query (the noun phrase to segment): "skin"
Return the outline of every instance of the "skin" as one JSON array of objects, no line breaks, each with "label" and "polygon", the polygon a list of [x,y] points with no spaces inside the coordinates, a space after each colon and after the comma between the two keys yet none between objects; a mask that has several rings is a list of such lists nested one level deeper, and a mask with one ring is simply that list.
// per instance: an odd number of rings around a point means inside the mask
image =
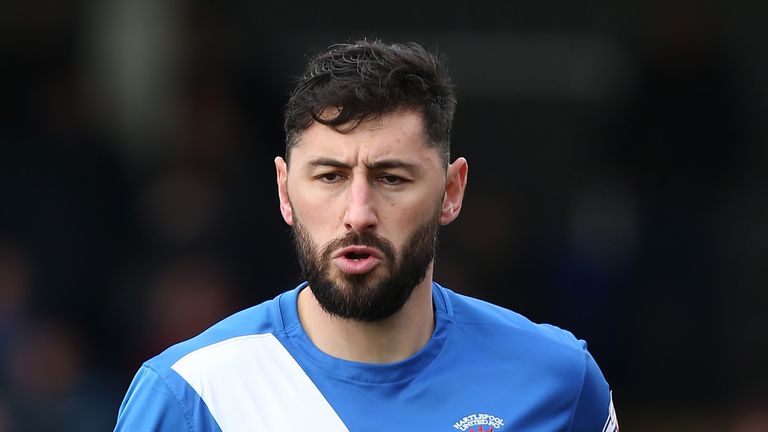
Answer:
[{"label": "skin", "polygon": [[[344,134],[315,122],[301,134],[298,144],[291,151],[289,167],[281,156],[275,159],[280,209],[285,222],[292,227],[298,220],[309,233],[315,246],[319,248],[353,230],[361,232],[370,230],[393,243],[399,257],[406,237],[436,214],[435,204],[440,204],[439,217],[441,226],[449,224],[460,214],[466,184],[468,167],[465,158],[459,158],[446,167],[442,161],[438,149],[427,145],[422,116],[419,112],[401,110],[360,124],[353,132]],[[434,261],[405,305],[391,317],[375,322],[363,322],[335,317],[324,311],[313,295],[311,288],[302,290],[298,300],[299,318],[309,337],[320,350],[336,358],[369,363],[386,363],[400,361],[414,354],[428,342],[434,329],[434,317],[431,293]],[[387,276],[387,262],[370,269],[373,276]],[[331,277],[336,278],[342,274],[337,266],[331,264]]]}]

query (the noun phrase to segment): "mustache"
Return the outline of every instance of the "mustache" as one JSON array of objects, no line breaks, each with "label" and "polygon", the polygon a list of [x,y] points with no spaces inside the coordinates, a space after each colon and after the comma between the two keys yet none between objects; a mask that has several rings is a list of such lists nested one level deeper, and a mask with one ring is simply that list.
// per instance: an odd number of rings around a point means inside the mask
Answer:
[{"label": "mustache", "polygon": [[359,245],[377,249],[381,251],[389,261],[395,261],[395,249],[393,244],[389,241],[372,232],[361,232],[351,231],[340,237],[331,241],[324,246],[321,253],[321,257],[329,257],[334,251],[345,247]]}]

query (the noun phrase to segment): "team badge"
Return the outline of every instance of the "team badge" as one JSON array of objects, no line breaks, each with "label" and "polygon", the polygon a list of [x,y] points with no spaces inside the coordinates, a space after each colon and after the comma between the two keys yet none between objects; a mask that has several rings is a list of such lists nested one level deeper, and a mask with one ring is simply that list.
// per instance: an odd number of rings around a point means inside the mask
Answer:
[{"label": "team badge", "polygon": [[456,430],[464,432],[492,432],[499,429],[505,425],[503,419],[486,413],[476,413],[464,417],[452,425]]}]

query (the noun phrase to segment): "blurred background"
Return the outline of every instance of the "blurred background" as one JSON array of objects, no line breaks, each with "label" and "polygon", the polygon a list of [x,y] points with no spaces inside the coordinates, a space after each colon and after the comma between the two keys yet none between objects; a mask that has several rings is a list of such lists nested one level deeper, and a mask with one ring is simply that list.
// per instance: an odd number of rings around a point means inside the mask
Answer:
[{"label": "blurred background", "polygon": [[622,430],[768,432],[768,115],[767,3],[758,2],[640,1],[446,2],[328,3],[123,0],[25,0],[0,5],[0,431],[110,431],[123,395],[140,362],[233,312],[272,297],[300,282],[288,233],[278,211],[272,158],[283,153],[282,108],[309,55],[337,41],[366,37],[419,42],[446,54],[460,101],[454,127],[453,154],[470,160],[470,182],[462,217],[442,232],[436,279],[455,290],[505,305],[539,322],[552,322],[587,340],[613,389]]}]

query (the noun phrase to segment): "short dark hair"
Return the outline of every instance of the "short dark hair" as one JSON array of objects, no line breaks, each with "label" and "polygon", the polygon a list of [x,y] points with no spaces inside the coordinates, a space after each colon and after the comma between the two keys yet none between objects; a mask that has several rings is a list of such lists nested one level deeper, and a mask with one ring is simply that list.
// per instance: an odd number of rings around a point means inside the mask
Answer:
[{"label": "short dark hair", "polygon": [[[304,73],[291,94],[285,110],[286,158],[289,158],[291,149],[297,144],[299,135],[311,125],[313,121],[326,125],[341,133],[352,132],[362,121],[402,109],[419,111],[422,115],[428,143],[438,148],[445,163],[449,163],[450,145],[450,135],[456,103],[453,85],[440,55],[428,51],[417,43],[393,44],[385,43],[379,40],[360,40],[353,43],[336,44],[311,59]],[[331,118],[325,110],[331,108],[339,109]]]}]

